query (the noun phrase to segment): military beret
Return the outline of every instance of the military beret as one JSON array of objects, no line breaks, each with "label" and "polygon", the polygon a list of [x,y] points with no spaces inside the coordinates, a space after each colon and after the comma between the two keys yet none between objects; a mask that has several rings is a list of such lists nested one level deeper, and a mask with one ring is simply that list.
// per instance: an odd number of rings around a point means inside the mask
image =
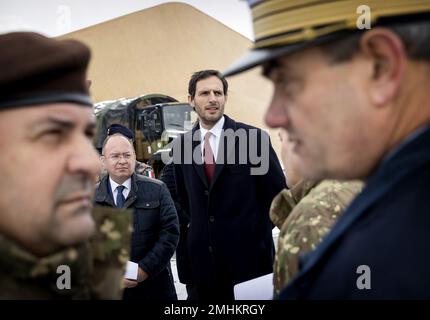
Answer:
[{"label": "military beret", "polygon": [[71,102],[86,106],[93,106],[88,91],[88,86],[86,82],[86,72],[90,57],[90,49],[82,43],[74,40],[60,40],[52,39],[36,33],[28,32],[14,32],[0,35],[0,110],[4,109],[48,103]]},{"label": "military beret", "polygon": [[122,135],[126,137],[131,140],[134,140],[134,135],[132,131],[126,127],[120,124],[111,124],[107,130],[107,135],[109,136],[117,133]]},{"label": "military beret", "polygon": [[282,0],[247,0],[252,12],[255,39],[254,46],[247,54],[231,65],[228,69],[223,72],[223,76],[230,76],[244,71],[284,55],[293,53],[308,47],[321,44],[352,33],[362,31],[357,26],[357,21],[360,15],[360,8],[364,5],[369,8],[372,26],[377,25],[387,25],[391,23],[413,21],[420,19],[430,19],[430,0],[368,0],[364,1],[356,0],[324,1]]}]

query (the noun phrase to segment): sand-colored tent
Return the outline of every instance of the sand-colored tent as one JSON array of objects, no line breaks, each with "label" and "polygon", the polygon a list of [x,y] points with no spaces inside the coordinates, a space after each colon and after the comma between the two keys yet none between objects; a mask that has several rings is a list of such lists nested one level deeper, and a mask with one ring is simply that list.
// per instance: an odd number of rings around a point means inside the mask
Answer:
[{"label": "sand-colored tent", "polygon": [[[92,80],[91,93],[95,102],[126,97],[133,97],[148,93],[159,93],[171,96],[180,101],[187,101],[187,92],[188,80],[193,72],[202,69],[215,69],[222,70],[247,51],[252,44],[250,40],[193,7],[182,3],[168,3],[134,13],[65,35],[60,38],[73,38],[81,40],[91,47],[92,57],[88,78]],[[272,89],[270,83],[261,77],[259,68],[229,79],[229,95],[225,112],[236,120],[265,128],[263,121],[264,111],[269,101]],[[269,131],[276,150],[279,151],[279,140],[275,131]]]}]

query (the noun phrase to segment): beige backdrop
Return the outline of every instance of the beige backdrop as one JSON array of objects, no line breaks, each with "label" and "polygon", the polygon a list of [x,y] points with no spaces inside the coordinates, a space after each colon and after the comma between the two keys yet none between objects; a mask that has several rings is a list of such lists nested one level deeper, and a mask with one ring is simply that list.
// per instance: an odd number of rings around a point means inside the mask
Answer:
[{"label": "beige backdrop", "polygon": [[[182,3],[168,3],[128,15],[62,36],[61,38],[74,38],[85,42],[92,49],[92,57],[88,78],[92,80],[91,94],[95,102],[126,97],[133,97],[148,93],[158,93],[170,95],[180,101],[187,101],[187,87],[189,78],[194,71],[205,69],[217,69],[222,71],[250,48],[252,44],[250,40],[193,7]],[[266,129],[262,119],[272,91],[271,84],[260,75],[261,70],[257,69],[229,78],[229,95],[225,110],[226,114],[237,120]],[[279,154],[279,139],[276,131],[269,130],[275,149]]]}]

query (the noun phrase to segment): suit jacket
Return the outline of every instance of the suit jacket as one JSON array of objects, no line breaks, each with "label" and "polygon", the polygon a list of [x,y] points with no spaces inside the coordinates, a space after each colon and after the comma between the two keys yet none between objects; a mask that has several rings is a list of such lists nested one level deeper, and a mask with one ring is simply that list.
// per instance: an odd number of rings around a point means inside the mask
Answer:
[{"label": "suit jacket", "polygon": [[185,284],[192,283],[191,271],[191,267],[188,255],[187,246],[187,237],[189,222],[189,215],[183,210],[181,205],[178,201],[175,178],[174,169],[174,163],[169,164],[165,165],[159,178],[160,180],[164,182],[169,190],[171,195],[174,200],[175,207],[178,215],[179,225],[180,231],[180,235],[178,243],[176,250],[176,263],[179,281]]},{"label": "suit jacket", "polygon": [[430,243],[429,239],[430,229],[430,129],[428,126],[419,136],[408,142],[384,160],[369,178],[365,189],[353,202],[320,246],[302,261],[302,269],[299,274],[281,294],[280,298],[329,299],[430,299]]},{"label": "suit jacket", "polygon": [[[272,225],[269,215],[270,204],[274,196],[285,187],[285,179],[278,159],[270,143],[267,133],[263,133],[260,129],[235,121],[225,116],[224,130],[229,129],[252,136],[252,132],[257,134],[257,144],[252,146],[246,141],[240,146],[238,136],[234,139],[232,144],[219,145],[214,177],[211,184],[208,183],[201,160],[201,150],[199,129],[198,125],[174,141],[173,148],[173,157],[177,196],[182,208],[189,218],[186,254],[191,269],[188,274],[190,282],[201,287],[211,288],[218,286],[231,287],[235,284],[272,272],[274,249],[272,234]],[[250,169],[258,166],[248,159],[240,164],[240,147],[256,147],[257,151],[263,150],[263,142],[267,147],[268,172],[263,175],[250,175]],[[190,151],[187,147],[190,143],[197,156],[191,163],[184,163],[185,159],[178,160],[178,150],[183,159]],[[260,138],[267,139],[261,143]],[[198,138],[194,142],[193,135]],[[226,137],[222,134],[221,141]]]},{"label": "suit jacket", "polygon": [[[149,277],[134,288],[125,289],[124,298],[140,298],[160,300],[176,299],[176,294],[170,269],[170,259],[175,251],[179,236],[179,230],[177,214],[169,192],[163,182],[133,173],[130,193],[125,202],[125,208],[134,208],[133,217],[133,227],[130,260],[137,263],[144,270],[148,273]],[[97,186],[95,197],[95,205],[115,207],[108,177],[106,175]]]}]

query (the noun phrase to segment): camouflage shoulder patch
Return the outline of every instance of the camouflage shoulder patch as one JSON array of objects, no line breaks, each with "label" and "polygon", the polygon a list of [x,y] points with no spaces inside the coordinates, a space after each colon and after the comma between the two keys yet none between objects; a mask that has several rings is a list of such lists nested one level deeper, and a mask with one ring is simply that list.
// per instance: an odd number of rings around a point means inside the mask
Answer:
[{"label": "camouflage shoulder patch", "polygon": [[314,187],[309,192],[292,210],[287,206],[287,210],[291,211],[281,227],[278,239],[277,253],[275,258],[274,271],[274,277],[275,295],[279,294],[280,291],[298,271],[299,261],[300,256],[315,249],[329,231],[339,216],[362,189],[363,185],[361,182],[342,182],[331,180],[324,180]]},{"label": "camouflage shoulder patch", "polygon": [[270,210],[270,217],[273,222],[280,230],[285,220],[294,208],[301,200],[304,197],[309,193],[316,184],[317,183],[306,181],[301,180],[289,190],[290,189],[284,189],[273,199]]},{"label": "camouflage shoulder patch", "polygon": [[129,259],[129,255],[132,227],[132,211],[127,209],[122,209],[106,207],[93,207],[93,214],[97,227],[95,235],[91,238],[91,245],[94,269],[92,281],[92,293],[95,299],[121,299],[122,295],[122,282],[126,264]]},{"label": "camouflage shoulder patch", "polygon": [[280,193],[276,195],[272,202],[270,210],[270,218],[274,225],[276,225],[280,229],[290,213],[296,205],[296,204],[292,196],[291,191],[287,189],[283,189]]}]

